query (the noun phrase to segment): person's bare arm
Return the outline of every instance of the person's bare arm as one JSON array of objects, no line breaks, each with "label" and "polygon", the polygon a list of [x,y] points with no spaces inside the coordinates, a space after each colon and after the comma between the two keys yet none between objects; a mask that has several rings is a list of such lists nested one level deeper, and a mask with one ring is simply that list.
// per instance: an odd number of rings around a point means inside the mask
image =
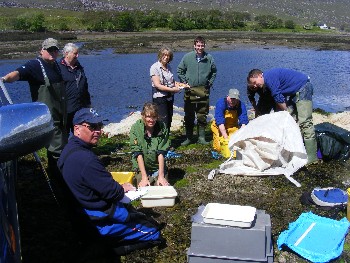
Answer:
[{"label": "person's bare arm", "polygon": [[158,172],[158,176],[157,185],[161,186],[159,185],[165,186],[169,185],[168,181],[165,178],[165,171],[164,158],[163,154],[159,154],[158,157],[159,168]]},{"label": "person's bare arm", "polygon": [[139,169],[141,173],[142,178],[138,186],[139,187],[149,186],[150,184],[150,182],[149,182],[145,166],[143,157],[141,154],[137,156],[137,161]]},{"label": "person's bare arm", "polygon": [[19,72],[17,71],[13,71],[9,73],[1,78],[4,83],[11,83],[16,81],[19,80]]},{"label": "person's bare arm", "polygon": [[276,103],[278,109],[281,110],[286,111],[287,109],[286,103]]},{"label": "person's bare arm", "polygon": [[228,139],[228,137],[225,126],[224,124],[220,124],[219,127],[218,127],[223,137],[223,138]]},{"label": "person's bare arm", "polygon": [[159,76],[155,75],[154,75],[150,78],[152,78],[152,81],[154,85],[157,89],[162,91],[176,93],[180,91],[179,87],[177,86],[171,87],[173,88],[164,85],[162,84],[161,84]]}]

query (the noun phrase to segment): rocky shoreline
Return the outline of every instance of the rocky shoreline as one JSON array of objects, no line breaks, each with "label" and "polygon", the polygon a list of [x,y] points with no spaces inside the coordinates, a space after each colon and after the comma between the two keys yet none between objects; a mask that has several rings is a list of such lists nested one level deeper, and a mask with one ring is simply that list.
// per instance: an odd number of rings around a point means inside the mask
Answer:
[{"label": "rocky shoreline", "polygon": [[48,37],[52,37],[57,38],[62,46],[68,42],[78,42],[83,44],[82,53],[89,53],[98,51],[109,48],[113,49],[115,53],[141,53],[156,52],[161,46],[165,45],[170,47],[175,51],[187,51],[191,49],[194,36],[201,35],[207,39],[207,48],[210,50],[232,50],[238,48],[247,48],[256,47],[271,48],[277,46],[281,46],[291,48],[323,50],[335,50],[346,51],[350,50],[350,34],[332,31],[325,33],[307,33],[307,31],[300,33],[276,33],[228,31],[212,31],[204,30],[202,31],[158,31],[136,32],[53,32],[36,33],[14,32],[0,32],[0,59],[6,59],[31,58],[37,55],[43,40]]}]

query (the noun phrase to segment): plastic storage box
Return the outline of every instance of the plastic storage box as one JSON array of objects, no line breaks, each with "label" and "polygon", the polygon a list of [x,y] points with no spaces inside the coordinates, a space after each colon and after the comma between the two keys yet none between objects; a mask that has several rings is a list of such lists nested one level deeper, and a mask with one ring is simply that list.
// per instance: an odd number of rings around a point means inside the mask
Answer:
[{"label": "plastic storage box", "polygon": [[174,187],[172,186],[150,186],[146,187],[142,187],[141,189],[147,189],[147,193],[141,198],[142,206],[145,207],[155,207],[166,206],[164,207],[174,206],[175,202],[175,198],[177,197],[177,193]]},{"label": "plastic storage box", "polygon": [[187,254],[188,263],[227,263],[231,262],[244,263],[273,263],[273,247],[271,237],[271,220],[269,215],[262,210],[257,210],[255,218],[250,228],[244,228],[228,226],[209,224],[203,222],[192,222],[191,239],[191,244]]},{"label": "plastic storage box", "polygon": [[132,183],[133,178],[135,174],[134,172],[111,172],[113,179],[119,183],[119,184],[128,183]]}]

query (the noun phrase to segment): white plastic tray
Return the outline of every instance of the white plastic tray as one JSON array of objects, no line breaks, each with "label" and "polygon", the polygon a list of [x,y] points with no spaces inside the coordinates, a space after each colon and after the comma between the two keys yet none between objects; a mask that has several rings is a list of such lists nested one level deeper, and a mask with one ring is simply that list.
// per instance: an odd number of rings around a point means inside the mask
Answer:
[{"label": "white plastic tray", "polygon": [[215,203],[208,203],[202,213],[204,223],[213,224],[232,226],[243,227],[250,227],[255,217],[256,212],[256,208],[249,206],[244,206],[234,205]]},{"label": "white plastic tray", "polygon": [[147,193],[141,197],[141,200],[143,207],[148,207],[169,206],[173,206],[175,203],[175,199],[177,195],[177,193],[174,187],[172,186],[150,186],[146,187],[142,187],[139,189],[143,190],[147,190]]}]

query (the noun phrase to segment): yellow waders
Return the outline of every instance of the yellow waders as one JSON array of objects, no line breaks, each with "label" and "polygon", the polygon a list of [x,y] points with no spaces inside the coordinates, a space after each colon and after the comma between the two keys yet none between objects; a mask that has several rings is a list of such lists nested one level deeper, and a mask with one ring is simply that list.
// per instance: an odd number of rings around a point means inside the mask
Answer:
[{"label": "yellow waders", "polygon": [[[225,158],[229,158],[231,154],[228,148],[228,143],[229,139],[227,140],[224,139],[217,125],[216,124],[215,120],[214,120],[211,125],[211,129],[213,133],[213,148],[217,151],[221,153]],[[237,110],[226,110],[224,115],[225,117],[225,128],[229,138],[232,134],[238,130],[238,117]],[[236,152],[234,152],[234,159],[236,156]]]}]

